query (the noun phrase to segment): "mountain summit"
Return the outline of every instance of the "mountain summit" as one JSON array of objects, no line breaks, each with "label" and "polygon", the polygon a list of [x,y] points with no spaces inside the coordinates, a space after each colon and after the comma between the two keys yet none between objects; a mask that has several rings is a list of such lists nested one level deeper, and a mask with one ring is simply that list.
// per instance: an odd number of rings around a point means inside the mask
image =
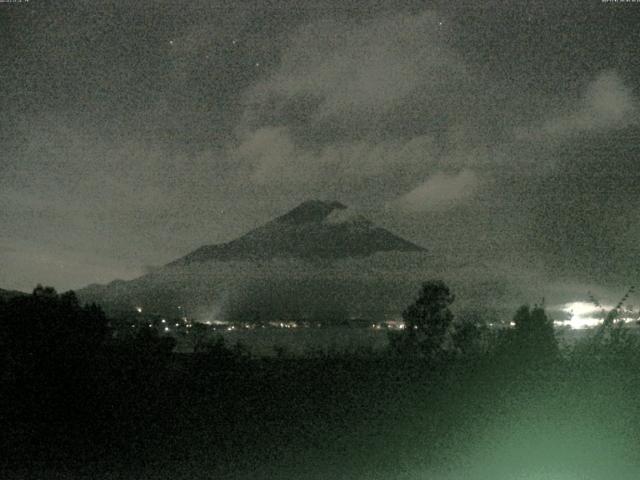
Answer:
[{"label": "mountain summit", "polygon": [[325,202],[318,200],[310,200],[302,203],[287,213],[277,218],[276,221],[281,223],[300,224],[314,222],[320,222],[326,219],[328,215],[335,211],[339,211],[348,209],[348,207],[341,203],[336,201],[332,202]]},{"label": "mountain summit", "polygon": [[378,252],[398,251],[403,252],[418,252],[424,249],[389,232],[357,214],[340,202],[327,202],[309,199],[288,212],[234,240],[221,244],[203,246],[173,262],[169,266],[185,265],[214,260],[221,261],[247,259],[298,258],[312,258],[334,259],[350,257],[366,257]]}]

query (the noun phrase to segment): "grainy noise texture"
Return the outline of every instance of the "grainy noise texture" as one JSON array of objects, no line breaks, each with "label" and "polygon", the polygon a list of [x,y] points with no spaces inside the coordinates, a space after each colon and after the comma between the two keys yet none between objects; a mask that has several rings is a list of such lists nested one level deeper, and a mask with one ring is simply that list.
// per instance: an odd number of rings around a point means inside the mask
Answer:
[{"label": "grainy noise texture", "polygon": [[2,63],[0,134],[0,286],[28,291],[38,282],[64,289],[137,277],[205,245],[227,242],[310,199],[341,202],[455,267],[464,258],[466,278],[498,278],[520,292],[514,301],[528,301],[562,291],[566,302],[589,289],[608,295],[637,280],[640,226],[638,221],[639,69],[636,34],[640,9],[630,2],[538,2],[526,4],[459,4],[455,2],[190,2],[158,1],[133,2],[16,2],[0,4]]},{"label": "grainy noise texture", "polygon": [[640,179],[640,0],[132,0],[0,0],[0,479],[120,480],[635,480],[640,478]]}]

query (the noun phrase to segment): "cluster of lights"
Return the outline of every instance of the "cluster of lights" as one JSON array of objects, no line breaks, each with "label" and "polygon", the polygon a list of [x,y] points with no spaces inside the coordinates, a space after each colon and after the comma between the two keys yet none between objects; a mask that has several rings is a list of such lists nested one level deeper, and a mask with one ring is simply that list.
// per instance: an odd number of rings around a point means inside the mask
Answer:
[{"label": "cluster of lights", "polygon": [[393,322],[389,322],[375,323],[371,325],[371,328],[375,330],[404,330],[406,327],[403,321],[394,321]]},{"label": "cluster of lights", "polygon": [[298,326],[299,325],[295,322],[269,322],[269,325],[276,328],[288,329],[297,328]]},{"label": "cluster of lights", "polygon": [[[172,329],[170,328],[169,321],[165,318],[160,318],[159,321],[147,319],[146,326],[147,324],[148,328],[161,327],[163,332],[168,333],[172,332]],[[182,306],[177,306],[177,309],[181,311],[182,315],[179,320],[174,323],[174,325],[178,330],[181,324],[188,329],[192,327],[192,325],[185,314]],[[134,311],[138,314],[142,314],[144,309],[140,306],[134,306]],[[134,329],[138,327],[139,325],[135,323],[130,324],[130,328]],[[189,333],[188,331],[185,333]]]}]

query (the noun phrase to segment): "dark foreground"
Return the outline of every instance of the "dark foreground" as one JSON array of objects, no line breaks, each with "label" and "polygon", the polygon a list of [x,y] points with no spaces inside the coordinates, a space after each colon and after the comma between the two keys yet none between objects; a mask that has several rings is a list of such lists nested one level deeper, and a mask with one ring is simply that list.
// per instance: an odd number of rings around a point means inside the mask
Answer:
[{"label": "dark foreground", "polygon": [[[26,404],[14,404],[16,392],[8,392],[2,403],[5,423],[2,448],[6,459],[2,478],[149,478],[168,479],[231,478],[333,479],[504,478],[636,478],[640,470],[640,384],[637,371],[620,364],[577,366],[565,361],[536,370],[494,362],[460,361],[446,366],[379,358],[275,359],[265,360],[205,358],[201,357],[173,357],[168,368],[142,379],[121,378],[114,384],[96,389],[95,395],[78,392],[83,404],[68,396],[64,405],[51,405],[44,398],[36,410],[25,411]],[[30,410],[38,402],[31,399]]]},{"label": "dark foreground", "polygon": [[439,351],[427,336],[419,344],[408,336],[394,339],[395,350],[326,354],[254,358],[241,349],[215,342],[190,355],[172,353],[176,343],[146,328],[129,337],[114,338],[100,309],[78,306],[76,298],[37,288],[33,296],[0,304],[2,388],[0,400],[2,479],[303,479],[636,479],[640,473],[640,350],[638,336],[612,324],[569,349],[559,349],[542,311],[521,310],[515,329],[493,336],[474,328],[458,329],[457,350]]}]

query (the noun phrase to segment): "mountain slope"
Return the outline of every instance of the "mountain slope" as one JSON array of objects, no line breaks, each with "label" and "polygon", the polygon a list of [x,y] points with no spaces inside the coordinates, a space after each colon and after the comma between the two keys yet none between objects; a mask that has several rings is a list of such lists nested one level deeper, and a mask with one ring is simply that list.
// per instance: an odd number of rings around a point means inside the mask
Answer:
[{"label": "mountain slope", "polygon": [[224,244],[204,246],[171,263],[130,281],[117,280],[106,285],[91,285],[76,292],[82,302],[95,302],[111,313],[143,311],[160,313],[169,317],[186,313],[196,318],[237,320],[291,318],[345,318],[351,315],[380,315],[387,310],[398,311],[409,302],[426,269],[433,264],[433,259],[422,248],[395,235],[365,219],[338,202],[309,201],[234,240]]},{"label": "mountain slope", "polygon": [[12,290],[8,290],[0,289],[0,300],[2,300],[6,301],[12,298],[20,296],[26,296],[27,294],[28,293]]},{"label": "mountain slope", "polygon": [[173,266],[215,260],[221,261],[246,259],[303,258],[310,259],[315,258],[334,259],[350,257],[366,257],[378,252],[420,252],[424,249],[391,233],[360,216],[353,215],[346,206],[338,202],[326,202],[312,200],[303,203],[287,213],[251,231],[237,239],[226,243],[201,247],[169,265]]}]

